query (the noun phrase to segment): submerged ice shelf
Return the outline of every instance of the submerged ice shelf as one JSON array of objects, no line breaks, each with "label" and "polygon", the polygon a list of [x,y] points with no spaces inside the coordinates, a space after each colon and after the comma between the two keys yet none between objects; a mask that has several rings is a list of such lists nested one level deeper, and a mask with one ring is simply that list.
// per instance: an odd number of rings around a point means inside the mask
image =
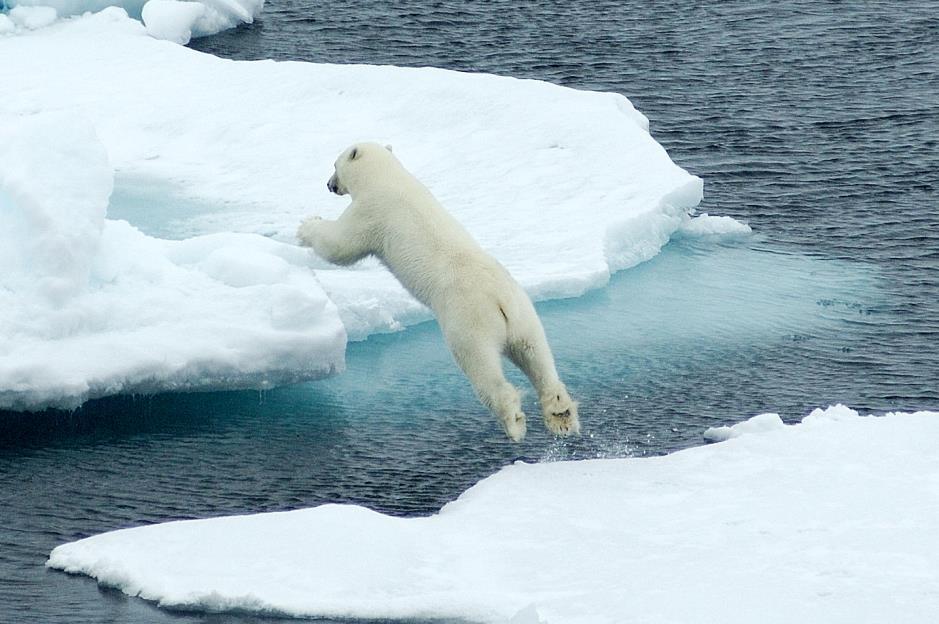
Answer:
[{"label": "submerged ice shelf", "polygon": [[[6,332],[0,345],[0,408],[29,409],[76,405],[88,398],[121,392],[255,386],[316,377],[341,368],[345,335],[354,340],[430,317],[376,261],[338,270],[294,247],[295,226],[308,214],[337,217],[347,201],[327,194],[325,183],[337,152],[358,139],[374,139],[393,144],[398,155],[489,251],[499,258],[535,299],[576,296],[606,283],[612,273],[654,257],[671,236],[748,232],[746,225],[704,216],[692,221],[688,214],[701,201],[702,181],[676,166],[650,135],[646,118],[621,95],[578,91],[541,82],[433,69],[226,61],[148,37],[140,24],[114,8],[0,40],[6,62],[0,68],[0,83],[20,85],[4,99],[15,142],[0,143],[5,162],[19,163],[0,178],[6,219],[19,225],[0,230],[0,248],[26,250],[0,290]],[[47,278],[61,246],[82,248],[81,262],[70,266],[68,287],[53,298],[36,285]],[[38,169],[44,149],[64,155]],[[87,191],[96,199],[77,207],[74,196]],[[89,129],[81,136],[61,131],[65,125]],[[96,173],[81,183],[80,171]]]},{"label": "submerged ice shelf", "polygon": [[794,622],[929,622],[939,607],[939,462],[932,446],[939,431],[939,412],[864,417],[841,405],[814,412],[792,427],[766,414],[732,428],[734,439],[658,457],[512,465],[475,485],[433,517],[393,518],[353,505],[328,505],[296,511],[168,523],[106,533],[55,548],[47,562],[50,567],[94,577],[98,582],[169,608],[351,618],[457,618],[486,623],[609,624],[630,621]]}]

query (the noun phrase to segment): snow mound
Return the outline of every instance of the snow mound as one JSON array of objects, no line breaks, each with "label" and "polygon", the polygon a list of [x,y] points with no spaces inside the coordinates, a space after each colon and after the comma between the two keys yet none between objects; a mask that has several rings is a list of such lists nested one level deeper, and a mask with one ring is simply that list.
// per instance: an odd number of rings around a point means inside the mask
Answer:
[{"label": "snow mound", "polygon": [[365,618],[462,618],[473,622],[577,624],[619,623],[627,619],[645,622],[717,621],[728,624],[812,622],[930,622],[939,608],[939,458],[934,449],[939,430],[939,412],[868,417],[839,406],[815,412],[798,425],[767,427],[764,432],[661,457],[513,465],[476,485],[436,515],[422,518],[392,518],[355,506],[328,505],[296,511],[161,524],[112,532],[56,547],[47,566],[94,577],[100,582],[167,607],[214,611],[232,610],[284,615]]},{"label": "snow mound", "polygon": [[748,236],[753,233],[749,225],[726,216],[713,216],[706,213],[701,214],[684,221],[676,233],[678,237],[694,238],[711,237],[718,237],[727,238]]},{"label": "snow mound", "polygon": [[173,0],[149,0],[144,6],[142,12],[142,20],[146,27],[148,34],[156,38],[166,40],[185,45],[190,41],[196,24],[204,15],[206,11],[206,6],[199,2],[193,2]]},{"label": "snow mound", "polygon": [[[105,149],[97,139],[93,127],[62,115],[49,115],[34,117],[22,117],[0,127],[0,160],[5,164],[0,171],[0,225],[4,243],[0,248],[0,283],[6,292],[34,294],[54,306],[87,287],[92,262],[97,254],[104,223],[108,198],[112,190],[112,174]],[[18,306],[3,306],[7,314]]]},{"label": "snow mound", "polygon": [[55,9],[47,6],[16,6],[10,10],[8,17],[3,16],[9,23],[5,24],[0,21],[0,32],[12,32],[17,26],[29,30],[34,30],[43,28],[55,22],[58,16]]},{"label": "snow mound", "polygon": [[123,221],[108,220],[104,217],[114,178],[106,152],[89,122],[62,113],[16,117],[0,131],[0,268],[0,408],[75,407],[87,398],[122,392],[268,386],[279,382],[318,378],[344,367],[345,333],[335,307],[318,284],[306,254],[295,247],[250,234],[215,234],[175,242],[150,238]]},{"label": "snow mound", "polygon": [[[719,442],[746,435],[757,434],[776,431],[787,428],[780,416],[774,413],[768,413],[755,416],[745,421],[729,426],[713,427],[706,430],[703,435],[704,439],[710,442]],[[856,411],[842,404],[838,404],[824,409],[815,409],[801,421],[804,428],[825,427],[832,423],[855,420],[859,416]]]},{"label": "snow mound", "polygon": [[713,442],[724,441],[741,435],[771,431],[785,427],[784,423],[779,415],[774,413],[768,413],[755,416],[746,421],[741,422],[730,426],[713,427],[706,430],[703,435],[705,440]]},{"label": "snow mound", "polygon": [[[184,44],[192,37],[208,36],[244,24],[250,24],[262,11],[265,0],[200,0],[192,2],[173,0],[105,0],[6,0],[6,5],[12,9],[10,15],[22,10],[34,11],[39,10],[45,11],[45,17],[51,11],[52,18],[41,25],[47,25],[56,19],[56,14],[61,17],[76,16],[91,12],[98,12],[111,7],[120,7],[130,16],[144,21],[151,36]],[[0,21],[0,34],[4,31]],[[24,26],[31,29],[38,26]]]}]

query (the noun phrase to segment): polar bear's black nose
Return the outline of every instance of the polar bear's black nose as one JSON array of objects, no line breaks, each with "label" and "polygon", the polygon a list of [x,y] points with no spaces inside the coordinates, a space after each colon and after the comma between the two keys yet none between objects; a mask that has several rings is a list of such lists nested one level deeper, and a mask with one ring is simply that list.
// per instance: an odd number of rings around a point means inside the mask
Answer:
[{"label": "polar bear's black nose", "polygon": [[335,194],[337,190],[333,183],[333,179],[331,179],[327,181],[327,189],[331,192]]}]

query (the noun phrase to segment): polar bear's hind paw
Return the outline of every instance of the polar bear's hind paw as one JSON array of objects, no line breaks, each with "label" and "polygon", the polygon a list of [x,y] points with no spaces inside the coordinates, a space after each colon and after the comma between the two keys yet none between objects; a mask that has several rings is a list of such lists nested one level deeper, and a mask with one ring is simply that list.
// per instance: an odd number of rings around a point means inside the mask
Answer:
[{"label": "polar bear's hind paw", "polygon": [[502,420],[502,422],[506,435],[514,442],[521,442],[527,434],[526,416],[523,412],[519,411]]},{"label": "polar bear's hind paw", "polygon": [[555,395],[543,402],[543,415],[546,428],[555,435],[565,436],[580,433],[580,425],[577,410],[577,404],[567,396]]}]

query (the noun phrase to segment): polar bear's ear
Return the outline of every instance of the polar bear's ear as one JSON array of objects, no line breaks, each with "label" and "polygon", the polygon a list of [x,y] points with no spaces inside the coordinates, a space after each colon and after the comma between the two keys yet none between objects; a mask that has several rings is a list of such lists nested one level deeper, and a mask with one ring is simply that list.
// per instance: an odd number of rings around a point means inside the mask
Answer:
[{"label": "polar bear's ear", "polygon": [[385,147],[389,152],[393,152],[392,147],[390,144],[386,144]]},{"label": "polar bear's ear", "polygon": [[352,151],[350,153],[349,160],[352,161],[356,159],[358,155],[358,151],[357,147],[353,147]]}]

